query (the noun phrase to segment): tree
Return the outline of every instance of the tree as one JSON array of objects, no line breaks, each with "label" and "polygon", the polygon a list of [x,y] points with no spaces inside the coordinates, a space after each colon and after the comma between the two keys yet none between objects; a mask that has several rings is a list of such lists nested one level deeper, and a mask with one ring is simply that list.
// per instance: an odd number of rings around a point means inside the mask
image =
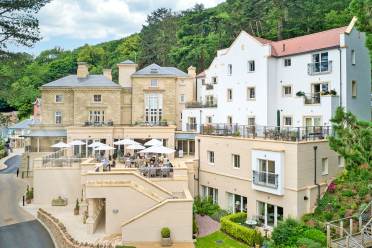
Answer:
[{"label": "tree", "polygon": [[39,28],[38,30],[39,23],[34,14],[36,14],[40,9],[51,0],[2,0],[0,3],[0,53],[5,53],[4,49],[7,49],[7,44],[11,42],[29,47],[42,38],[39,35]]},{"label": "tree", "polygon": [[367,121],[363,121],[357,120],[355,116],[350,112],[345,112],[343,108],[339,107],[336,111],[335,116],[331,120],[332,124],[332,128],[335,134],[335,135],[329,137],[329,144],[331,148],[342,156],[345,160],[347,169],[355,168],[363,164],[367,164],[372,168],[372,122]]}]

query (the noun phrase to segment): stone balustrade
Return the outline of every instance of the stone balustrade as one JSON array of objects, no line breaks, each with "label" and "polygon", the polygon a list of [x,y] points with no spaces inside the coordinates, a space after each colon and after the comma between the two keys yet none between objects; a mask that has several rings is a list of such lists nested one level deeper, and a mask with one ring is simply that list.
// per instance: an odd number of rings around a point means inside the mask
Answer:
[{"label": "stone balustrade", "polygon": [[69,248],[114,248],[113,244],[106,244],[100,243],[94,244],[86,242],[80,242],[76,240],[68,233],[66,228],[63,223],[49,213],[44,210],[40,208],[37,214],[39,219],[49,230],[54,239],[55,242],[58,247]]}]

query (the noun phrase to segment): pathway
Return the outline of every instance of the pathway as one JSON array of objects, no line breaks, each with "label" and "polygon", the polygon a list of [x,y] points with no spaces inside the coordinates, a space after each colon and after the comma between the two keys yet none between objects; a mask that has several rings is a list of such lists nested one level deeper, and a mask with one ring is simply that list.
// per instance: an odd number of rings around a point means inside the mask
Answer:
[{"label": "pathway", "polygon": [[196,221],[198,225],[199,229],[199,236],[197,237],[203,237],[215,232],[219,230],[220,228],[220,223],[214,220],[208,216],[207,215],[203,216],[199,215],[196,215]]},{"label": "pathway", "polygon": [[16,177],[14,173],[15,173],[19,165],[20,156],[17,155],[10,158],[4,163],[8,165],[7,169],[0,171],[0,201],[1,205],[0,216],[0,247],[7,247],[11,248],[15,247],[20,248],[55,248],[49,234],[43,226],[30,214],[25,211],[19,206],[19,202],[22,198],[27,186],[24,182]]}]

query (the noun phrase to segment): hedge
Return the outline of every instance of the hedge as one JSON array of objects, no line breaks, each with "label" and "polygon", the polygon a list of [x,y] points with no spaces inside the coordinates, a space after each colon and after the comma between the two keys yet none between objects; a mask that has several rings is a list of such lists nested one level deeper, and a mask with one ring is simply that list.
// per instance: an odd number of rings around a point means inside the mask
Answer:
[{"label": "hedge", "polygon": [[222,217],[220,222],[221,224],[221,231],[225,232],[226,233],[232,237],[240,241],[245,243],[250,246],[254,246],[256,244],[261,244],[263,240],[261,234],[254,229],[249,228],[240,224],[241,223],[245,221],[247,217],[247,213],[241,212],[243,213],[238,213],[229,215]]}]

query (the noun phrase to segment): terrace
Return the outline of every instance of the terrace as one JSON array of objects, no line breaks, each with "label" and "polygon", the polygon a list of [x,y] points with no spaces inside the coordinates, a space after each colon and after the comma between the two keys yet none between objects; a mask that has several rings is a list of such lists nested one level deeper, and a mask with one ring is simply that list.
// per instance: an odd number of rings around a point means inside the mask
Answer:
[{"label": "terrace", "polygon": [[227,124],[209,124],[203,125],[201,127],[200,133],[204,135],[226,136],[230,136],[246,138],[258,138],[271,140],[290,141],[295,142],[304,141],[321,140],[325,140],[328,136],[332,135],[331,127],[327,126],[317,126],[295,127],[262,126],[255,125],[251,126],[249,125]]}]

